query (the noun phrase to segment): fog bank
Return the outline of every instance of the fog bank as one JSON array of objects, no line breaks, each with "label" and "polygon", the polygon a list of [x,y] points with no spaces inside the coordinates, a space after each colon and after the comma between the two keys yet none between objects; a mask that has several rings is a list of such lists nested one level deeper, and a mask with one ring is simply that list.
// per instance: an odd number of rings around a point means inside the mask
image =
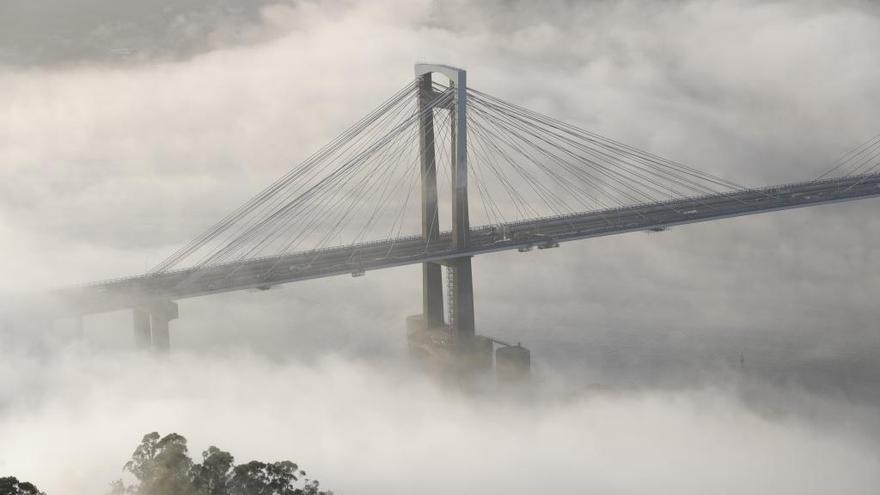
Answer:
[{"label": "fog bank", "polygon": [[684,493],[869,494],[880,482],[879,438],[864,435],[864,410],[844,403],[824,404],[817,398],[801,397],[804,408],[833,407],[835,423],[759,414],[744,405],[733,388],[716,386],[682,392],[582,390],[544,375],[542,387],[507,395],[487,385],[476,395],[444,388],[399,364],[382,366],[329,354],[311,366],[295,361],[273,364],[255,355],[234,355],[224,359],[177,352],[169,360],[128,353],[98,355],[81,348],[71,348],[48,359],[4,352],[0,389],[0,470],[33,481],[53,495],[104,493],[107,482],[120,476],[120,468],[144,432],[155,430],[185,434],[195,455],[213,443],[232,452],[239,460],[292,458],[336,493],[534,493],[538,491],[596,493]]}]

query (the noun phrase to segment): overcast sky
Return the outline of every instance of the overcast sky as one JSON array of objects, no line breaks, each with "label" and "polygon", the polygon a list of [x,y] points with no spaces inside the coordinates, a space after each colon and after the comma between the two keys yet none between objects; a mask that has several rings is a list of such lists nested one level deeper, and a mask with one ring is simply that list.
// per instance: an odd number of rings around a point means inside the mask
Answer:
[{"label": "overcast sky", "polygon": [[[880,7],[870,1],[488,1],[484,2],[409,0],[350,1],[118,0],[7,0],[0,3],[0,274],[0,294],[141,273],[303,159],[411,79],[413,62],[428,61],[463,66],[473,87],[746,186],[815,178],[843,153],[880,132],[880,63]],[[860,408],[878,405],[876,353],[880,346],[876,297],[880,290],[880,226],[875,199],[866,201],[679,227],[661,234],[638,233],[566,244],[559,249],[477,257],[474,266],[478,331],[533,347],[536,369],[577,377],[580,385],[651,382],[677,387],[703,384],[701,370],[737,365],[740,351],[758,356],[767,375],[816,384],[836,399],[842,386]],[[180,353],[242,345],[260,355],[315,360],[333,351],[375,360],[403,354],[403,319],[420,308],[419,267],[404,267],[363,276],[311,281],[259,294],[246,292],[181,302],[181,319],[173,323],[173,345]],[[131,338],[128,313],[87,319],[87,338],[98,348],[127,348]],[[858,452],[868,480],[877,461]],[[803,443],[781,441],[778,453],[793,452]],[[863,428],[877,439],[877,421]],[[115,364],[95,365],[111,374]],[[18,388],[6,387],[7,400]]]}]

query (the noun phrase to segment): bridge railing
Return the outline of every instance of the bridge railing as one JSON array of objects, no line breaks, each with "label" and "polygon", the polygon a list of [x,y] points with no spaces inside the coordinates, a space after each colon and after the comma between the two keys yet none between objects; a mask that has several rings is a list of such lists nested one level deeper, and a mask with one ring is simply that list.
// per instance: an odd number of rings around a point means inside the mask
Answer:
[{"label": "bridge railing", "polygon": [[[593,214],[606,214],[610,215],[637,210],[672,205],[682,202],[692,202],[703,201],[714,198],[739,196],[750,193],[758,193],[775,194],[784,193],[786,189],[798,186],[831,184],[837,183],[850,185],[855,179],[875,178],[880,179],[880,174],[867,174],[869,175],[826,179],[803,182],[794,182],[758,188],[750,188],[719,193],[708,194],[664,201],[659,201],[586,212],[578,212],[528,219],[518,220],[501,224],[482,225],[473,229],[488,228],[500,226],[520,226],[532,223],[539,220],[561,220],[581,216],[588,213]],[[856,183],[862,182],[856,179]]]}]

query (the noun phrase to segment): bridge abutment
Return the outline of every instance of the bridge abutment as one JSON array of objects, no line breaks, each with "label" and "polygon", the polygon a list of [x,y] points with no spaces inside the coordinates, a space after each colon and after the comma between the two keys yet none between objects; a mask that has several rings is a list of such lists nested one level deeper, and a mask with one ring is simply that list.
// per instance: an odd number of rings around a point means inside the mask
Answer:
[{"label": "bridge abutment", "polygon": [[414,315],[407,318],[407,340],[410,356],[432,374],[466,378],[475,374],[491,371],[493,364],[493,340],[477,335],[465,337],[456,334],[454,327],[450,325],[428,326],[423,315]]},{"label": "bridge abutment", "polygon": [[516,346],[506,345],[499,347],[495,352],[495,362],[496,376],[499,383],[512,384],[521,383],[529,380],[530,372],[530,365],[531,359],[529,350],[518,344]]}]

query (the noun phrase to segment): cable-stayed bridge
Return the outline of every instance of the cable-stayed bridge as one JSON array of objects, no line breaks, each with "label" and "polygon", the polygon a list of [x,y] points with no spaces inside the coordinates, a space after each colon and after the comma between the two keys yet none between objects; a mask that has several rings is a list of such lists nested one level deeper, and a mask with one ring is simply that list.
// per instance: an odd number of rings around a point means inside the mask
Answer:
[{"label": "cable-stayed bridge", "polygon": [[[51,295],[57,315],[77,315],[131,309],[134,315],[135,337],[138,343],[168,349],[168,323],[178,315],[175,300],[243,289],[264,288],[296,281],[345,274],[359,276],[370,270],[413,264],[423,265],[422,315],[408,323],[417,331],[438,332],[445,345],[468,349],[476,342],[471,257],[491,252],[553,248],[564,242],[641,230],[658,231],[674,225],[880,196],[880,136],[847,154],[823,177],[796,183],[751,189],[590,132],[468,87],[464,70],[442,65],[418,64],[415,79],[334,140],[145,274],[57,290]],[[434,74],[445,76],[442,82],[434,81]]]},{"label": "cable-stayed bridge", "polygon": [[857,199],[880,194],[880,175],[800,183],[645,205],[474,228],[470,232],[470,242],[466,249],[454,249],[449,232],[443,232],[428,248],[420,235],[283,255],[269,256],[250,260],[118,279],[59,291],[83,313],[96,313],[131,308],[157,296],[174,299],[195,297],[216,293],[255,288],[267,289],[272,286],[303,280],[343,274],[362,275],[365,271],[404,265],[448,260],[507,250],[526,250],[556,247],[563,242],[635,231],[660,231],[672,226],[743,215]]}]

